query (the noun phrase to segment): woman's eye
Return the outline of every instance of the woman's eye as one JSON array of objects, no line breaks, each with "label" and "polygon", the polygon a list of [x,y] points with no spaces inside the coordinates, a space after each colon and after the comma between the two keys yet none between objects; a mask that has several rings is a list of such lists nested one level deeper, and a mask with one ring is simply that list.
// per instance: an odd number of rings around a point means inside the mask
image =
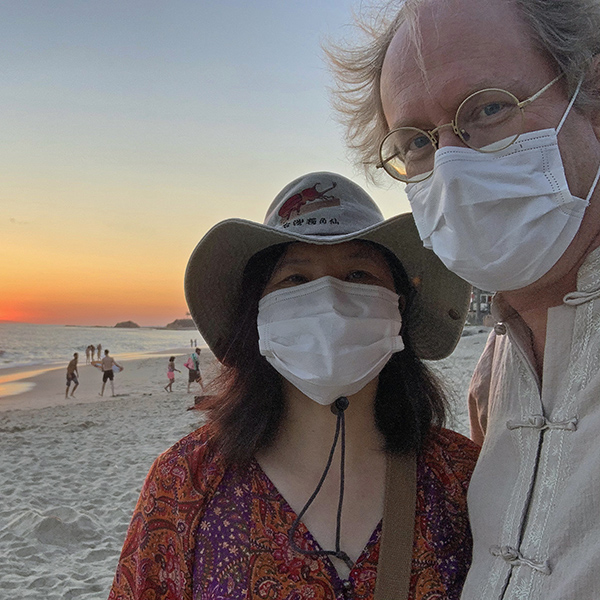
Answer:
[{"label": "woman's eye", "polygon": [[375,278],[369,273],[361,270],[357,270],[352,272],[347,275],[346,280],[351,281],[373,280],[371,279]]},{"label": "woman's eye", "polygon": [[307,277],[303,275],[297,274],[293,274],[288,276],[282,280],[282,283],[287,283],[296,285],[300,285],[308,282],[309,281]]}]

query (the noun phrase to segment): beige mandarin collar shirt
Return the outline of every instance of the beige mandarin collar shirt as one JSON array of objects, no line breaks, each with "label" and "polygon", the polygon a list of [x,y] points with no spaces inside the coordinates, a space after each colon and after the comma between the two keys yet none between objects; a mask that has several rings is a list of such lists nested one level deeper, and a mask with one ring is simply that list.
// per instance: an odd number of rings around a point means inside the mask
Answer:
[{"label": "beige mandarin collar shirt", "polygon": [[461,600],[600,600],[600,252],[599,248],[589,255],[578,274],[577,291],[566,295],[562,305],[549,310],[542,383],[536,374],[529,330],[517,314],[499,298],[493,309],[494,317],[503,322],[491,333],[471,383],[469,398],[472,438],[484,445],[469,488],[468,502],[474,540],[473,563],[463,590]]}]

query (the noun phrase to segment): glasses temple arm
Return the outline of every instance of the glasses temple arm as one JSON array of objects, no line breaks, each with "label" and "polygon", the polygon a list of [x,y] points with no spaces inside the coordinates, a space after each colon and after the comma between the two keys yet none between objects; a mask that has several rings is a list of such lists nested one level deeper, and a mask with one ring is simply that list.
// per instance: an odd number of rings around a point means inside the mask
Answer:
[{"label": "glasses temple arm", "polygon": [[583,81],[583,74],[578,83],[574,93],[569,103],[567,108],[564,113],[562,118],[556,129],[557,133],[560,131],[578,95],[582,85]]},{"label": "glasses temple arm", "polygon": [[530,97],[523,101],[518,103],[518,108],[523,108],[538,98],[546,91],[555,83],[562,78],[564,74],[562,73],[557,77],[547,84],[540,90],[536,93]]}]

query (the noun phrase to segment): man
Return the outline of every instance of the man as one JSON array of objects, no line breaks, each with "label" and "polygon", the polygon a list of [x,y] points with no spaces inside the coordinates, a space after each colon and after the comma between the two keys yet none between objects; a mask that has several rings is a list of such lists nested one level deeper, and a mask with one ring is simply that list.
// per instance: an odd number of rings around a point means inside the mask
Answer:
[{"label": "man", "polygon": [[188,373],[188,381],[187,392],[190,393],[190,385],[195,382],[199,384],[203,392],[204,388],[200,368],[200,362],[199,364],[201,348],[196,347],[194,352],[191,355],[189,360],[186,364],[189,370]]},{"label": "man", "polygon": [[68,399],[70,384],[73,383],[75,384],[71,393],[71,397],[74,397],[75,390],[76,390],[79,384],[78,379],[78,369],[77,365],[78,361],[78,353],[73,353],[73,359],[68,363],[66,377],[66,386],[65,399]]},{"label": "man", "polygon": [[116,362],[109,354],[109,350],[107,348],[104,352],[104,356],[101,361],[101,367],[103,374],[103,380],[102,387],[100,395],[103,396],[104,391],[106,382],[110,380],[111,394],[114,398],[114,372],[113,368],[116,367],[120,370],[124,368]]},{"label": "man", "polygon": [[597,513],[600,488],[600,190],[597,186],[600,161],[600,4],[599,0],[409,0],[396,6],[390,25],[361,48],[339,49],[331,52],[341,83],[339,104],[346,113],[350,142],[365,164],[378,166],[404,183],[422,239],[449,267],[476,286],[497,291],[492,312],[500,323],[490,337],[471,384],[470,405],[473,438],[484,445],[469,489],[469,509],[474,539],[473,563],[463,591],[462,600],[501,599],[588,600],[600,598],[600,520]]}]

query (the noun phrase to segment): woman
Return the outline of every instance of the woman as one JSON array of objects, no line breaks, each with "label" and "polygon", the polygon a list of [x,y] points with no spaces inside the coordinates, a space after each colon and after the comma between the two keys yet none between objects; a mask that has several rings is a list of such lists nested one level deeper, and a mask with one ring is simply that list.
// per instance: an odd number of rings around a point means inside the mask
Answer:
[{"label": "woman", "polygon": [[159,457],[147,477],[127,535],[110,598],[239,599],[243,598],[296,599],[373,598],[379,557],[388,457],[416,456],[416,512],[408,525],[413,543],[409,598],[457,598],[470,561],[471,543],[466,506],[466,491],[478,448],[461,435],[442,429],[445,411],[444,394],[421,360],[447,357],[460,337],[470,294],[469,286],[445,269],[433,253],[423,249],[410,214],[385,221],[370,197],[351,181],[331,173],[311,173],[290,183],[273,201],[263,225],[235,219],[219,223],[199,242],[188,264],[185,283],[188,305],[199,331],[224,368],[215,385],[217,393],[206,407],[208,423]]},{"label": "woman", "polygon": [[167,368],[167,372],[168,382],[166,386],[164,387],[165,391],[172,392],[172,387],[175,380],[175,372],[182,372],[175,367],[175,356],[170,356]]}]

